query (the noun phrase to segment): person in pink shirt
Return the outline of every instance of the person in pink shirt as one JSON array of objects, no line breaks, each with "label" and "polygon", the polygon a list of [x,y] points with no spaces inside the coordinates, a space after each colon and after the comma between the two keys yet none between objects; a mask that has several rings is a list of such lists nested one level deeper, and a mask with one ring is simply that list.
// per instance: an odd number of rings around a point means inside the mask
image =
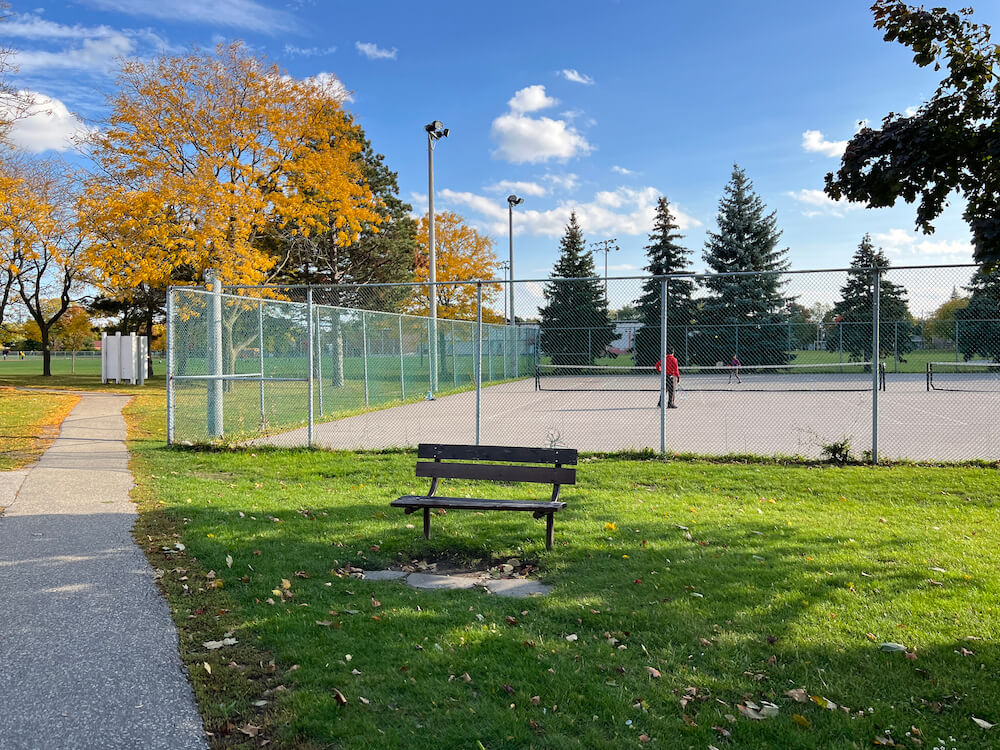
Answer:
[{"label": "person in pink shirt", "polygon": [[741,364],[741,362],[734,353],[729,364],[729,384],[731,384],[734,375],[738,384],[742,382],[740,378],[739,371]]},{"label": "person in pink shirt", "polygon": [[[668,397],[668,401],[667,408],[677,408],[675,404],[675,385],[680,379],[679,366],[673,350],[671,349],[663,360],[656,362],[655,368],[657,373],[665,371],[667,375],[666,382],[666,386]],[[659,400],[657,406],[662,406],[662,400]]]}]

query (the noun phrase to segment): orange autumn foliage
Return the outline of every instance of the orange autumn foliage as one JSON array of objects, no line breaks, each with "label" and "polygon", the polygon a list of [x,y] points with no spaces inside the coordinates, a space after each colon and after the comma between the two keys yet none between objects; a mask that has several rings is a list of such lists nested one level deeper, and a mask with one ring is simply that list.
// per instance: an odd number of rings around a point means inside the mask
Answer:
[{"label": "orange autumn foliage", "polygon": [[278,225],[294,234],[310,235],[333,230],[337,244],[350,245],[364,223],[379,223],[378,206],[355,158],[361,147],[354,125],[341,107],[343,92],[336,80],[294,80],[250,53],[239,43],[220,45],[215,54],[196,53],[183,57],[164,57],[152,61],[128,60],[123,65],[108,127],[92,135],[92,155],[99,169],[87,185],[83,201],[90,222],[89,264],[96,269],[98,282],[120,294],[141,284],[161,289],[172,283],[198,282],[206,269],[218,269],[223,284],[258,284],[266,281],[277,260],[261,249],[259,239],[268,226]]}]

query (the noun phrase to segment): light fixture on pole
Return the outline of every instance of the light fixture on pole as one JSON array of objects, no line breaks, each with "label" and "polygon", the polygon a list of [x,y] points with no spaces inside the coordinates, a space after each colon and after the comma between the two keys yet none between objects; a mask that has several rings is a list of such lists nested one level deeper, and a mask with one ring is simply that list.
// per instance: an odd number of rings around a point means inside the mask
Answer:
[{"label": "light fixture on pole", "polygon": [[509,323],[511,326],[515,325],[514,296],[514,286],[513,282],[514,276],[513,225],[513,207],[524,202],[524,199],[513,194],[507,197],[509,212],[509,257],[510,283],[508,284],[509,306]]},{"label": "light fixture on pole", "polygon": [[434,195],[433,154],[435,142],[444,137],[448,137],[450,130],[444,127],[442,122],[435,120],[425,126],[428,140],[428,228],[429,272],[429,315],[431,324],[429,354],[431,374],[429,398],[437,389],[437,316],[436,273],[436,256],[434,226]]},{"label": "light fixture on pole", "polygon": [[[509,268],[509,262],[505,261],[501,261],[497,263],[497,267],[504,272],[503,278],[506,283],[508,277],[507,272]],[[507,306],[508,302],[506,293],[504,295],[504,319],[507,320]]]},{"label": "light fixture on pole", "polygon": [[605,256],[604,261],[604,275],[605,299],[606,307],[608,304],[608,254],[613,251],[619,251],[619,248],[616,244],[616,237],[591,243],[592,254],[603,250]]}]

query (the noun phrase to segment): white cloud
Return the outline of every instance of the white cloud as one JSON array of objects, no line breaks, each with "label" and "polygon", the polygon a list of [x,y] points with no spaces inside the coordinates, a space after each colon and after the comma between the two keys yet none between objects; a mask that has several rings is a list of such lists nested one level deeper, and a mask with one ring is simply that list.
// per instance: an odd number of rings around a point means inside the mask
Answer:
[{"label": "white cloud", "polygon": [[14,60],[22,74],[28,75],[47,70],[75,70],[91,74],[110,75],[119,69],[119,58],[129,55],[175,51],[164,39],[149,29],[113,29],[104,25],[95,26],[65,25],[43,19],[36,15],[27,14],[4,23],[4,32],[7,37],[34,42],[48,43],[44,49],[33,49],[27,44],[19,44]]},{"label": "white cloud", "polygon": [[608,264],[608,272],[631,272],[640,270],[640,267],[633,264],[625,263],[619,264]]},{"label": "white cloud", "polygon": [[336,53],[336,46],[324,47],[325,48],[315,47],[304,48],[293,45],[286,44],[284,47],[284,53],[290,56],[303,57],[324,56]]},{"label": "white cloud", "polygon": [[357,41],[354,46],[360,54],[371,60],[382,59],[387,59],[396,60],[398,51],[395,47],[390,50],[378,47],[375,43]]},{"label": "white cloud", "polygon": [[461,192],[444,189],[437,194],[441,201],[442,205],[458,204],[468,206],[481,215],[494,219],[507,219],[507,205],[505,200],[502,204],[498,199],[478,195],[470,192]]},{"label": "white cloud", "polygon": [[909,118],[915,116],[919,110],[919,107],[915,106],[908,106],[904,111],[904,115]]},{"label": "white cloud", "polygon": [[512,112],[521,113],[533,112],[559,104],[557,99],[547,96],[544,86],[535,84],[518,90],[515,94],[508,102],[508,106]]},{"label": "white cloud", "polygon": [[583,115],[584,113],[582,110],[574,109],[572,110],[567,110],[560,113],[560,116],[568,120],[572,120]]},{"label": "white cloud", "polygon": [[548,173],[541,178],[552,185],[552,189],[558,189],[567,192],[573,192],[579,185],[579,179],[578,175],[571,173],[560,175]]},{"label": "white cloud", "polygon": [[33,102],[26,117],[15,120],[10,132],[9,139],[14,145],[31,153],[40,153],[48,150],[65,151],[73,147],[75,139],[84,136],[93,131],[68,110],[64,103],[59,100],[34,92],[20,92],[27,97],[31,97]]},{"label": "white cloud", "polygon": [[825,215],[837,217],[844,217],[848,211],[863,208],[863,204],[850,202],[845,199],[835,200],[826,195],[822,190],[808,189],[803,189],[796,192],[787,192],[789,196],[809,207],[801,213],[806,216],[811,217]]},{"label": "white cloud", "polygon": [[514,163],[541,163],[552,159],[565,160],[575,156],[588,154],[594,149],[579,132],[565,121],[544,117],[531,117],[525,114],[555,105],[558,101],[546,95],[544,86],[534,85],[517,91],[508,104],[511,110],[493,120],[491,133],[498,146],[492,156]]},{"label": "white cloud", "polygon": [[[642,235],[648,233],[653,225],[656,203],[661,194],[655,187],[636,189],[621,187],[613,191],[599,191],[590,202],[561,201],[555,208],[544,210],[519,208],[515,222],[515,233],[555,237],[563,235],[571,212],[576,211],[581,228],[587,233],[601,236]],[[499,201],[472,193],[443,190],[440,194],[442,207],[459,204],[486,219],[484,226],[490,231],[503,236],[507,231],[507,206]],[[672,206],[672,211],[680,230],[702,225],[699,221]]]},{"label": "white cloud", "polygon": [[802,137],[802,148],[808,152],[817,152],[829,157],[838,157],[842,155],[846,149],[847,141],[827,141],[820,130],[808,130],[803,132]]},{"label": "white cloud", "polygon": [[501,193],[511,193],[516,194],[522,197],[526,196],[539,197],[546,195],[547,191],[545,187],[535,182],[502,180],[494,184],[485,186],[483,189],[488,192]]},{"label": "white cloud", "polygon": [[874,233],[872,237],[876,244],[882,247],[888,255],[901,262],[940,263],[966,263],[972,260],[973,247],[971,242],[951,239],[931,240],[899,228],[894,228],[885,233]]},{"label": "white cloud", "polygon": [[587,85],[593,85],[595,82],[593,78],[574,69],[564,69],[559,72],[568,81]]},{"label": "white cloud", "polygon": [[86,0],[87,4],[99,9],[139,16],[146,16],[158,19],[243,29],[270,34],[297,29],[298,25],[292,16],[285,12],[273,9],[253,0],[167,0]]},{"label": "white cloud", "polygon": [[632,170],[616,165],[612,166],[611,171],[623,175],[631,175],[635,173]]},{"label": "white cloud", "polygon": [[304,80],[320,89],[325,93],[341,102],[352,102],[353,98],[350,91],[346,88],[341,80],[334,73],[321,72]]}]

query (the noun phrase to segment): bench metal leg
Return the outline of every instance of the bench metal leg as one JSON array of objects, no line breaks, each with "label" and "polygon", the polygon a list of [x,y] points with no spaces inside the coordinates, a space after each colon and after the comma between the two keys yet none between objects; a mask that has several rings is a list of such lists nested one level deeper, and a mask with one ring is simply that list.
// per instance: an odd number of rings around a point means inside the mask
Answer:
[{"label": "bench metal leg", "polygon": [[550,551],[552,550],[554,538],[554,514],[550,513],[546,515],[546,549]]},{"label": "bench metal leg", "polygon": [[423,510],[423,531],[425,539],[429,539],[430,525],[430,508],[426,507]]}]

